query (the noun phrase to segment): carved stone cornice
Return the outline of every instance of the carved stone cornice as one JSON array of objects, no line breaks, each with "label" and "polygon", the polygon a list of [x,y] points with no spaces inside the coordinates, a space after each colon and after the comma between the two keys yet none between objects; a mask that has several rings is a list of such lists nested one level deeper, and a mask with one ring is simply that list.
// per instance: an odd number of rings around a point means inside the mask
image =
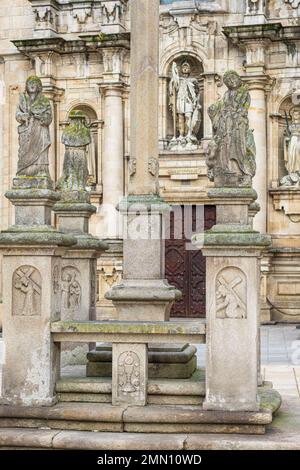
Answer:
[{"label": "carved stone cornice", "polygon": [[283,27],[281,23],[267,23],[269,24],[249,25],[243,25],[225,26],[223,29],[224,34],[231,40],[234,45],[240,46],[244,46],[244,43],[250,40],[269,40],[271,41],[280,40]]},{"label": "carved stone cornice", "polygon": [[109,47],[114,48],[120,48],[130,49],[130,37],[129,33],[121,33],[119,34],[115,34],[102,36],[100,35],[79,36],[79,39],[71,40],[67,40],[60,37],[13,40],[12,42],[17,48],[21,52],[31,58],[35,54],[46,52],[55,52],[59,54],[86,52],[90,52]]}]

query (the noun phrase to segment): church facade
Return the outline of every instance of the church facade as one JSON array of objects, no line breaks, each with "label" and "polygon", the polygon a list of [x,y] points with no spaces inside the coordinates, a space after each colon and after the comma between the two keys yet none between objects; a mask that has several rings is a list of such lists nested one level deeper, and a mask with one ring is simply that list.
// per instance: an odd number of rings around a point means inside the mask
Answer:
[{"label": "church facade", "polygon": [[[173,306],[172,316],[192,318],[205,317],[205,259],[200,252],[191,249],[189,241],[193,232],[209,228],[215,223],[215,205],[206,192],[213,186],[206,164],[206,155],[213,136],[213,121],[207,110],[223,95],[225,88],[222,77],[227,70],[237,71],[249,89],[251,100],[249,116],[255,142],[257,171],[253,184],[257,192],[260,209],[254,220],[254,228],[272,236],[272,247],[263,253],[261,277],[261,321],[299,322],[300,318],[300,70],[300,1],[290,0],[161,0],[160,18],[159,171],[160,194],[174,208],[166,236],[165,271],[169,282],[183,291],[183,298]],[[122,278],[122,230],[119,216],[115,208],[122,197],[127,194],[128,178],[135,173],[135,163],[130,157],[130,120],[129,111],[130,89],[130,0],[12,0],[8,5],[0,4],[0,169],[1,179],[0,222],[2,230],[13,223],[13,208],[4,197],[17,170],[18,152],[18,135],[15,111],[27,78],[34,74],[41,78],[44,92],[50,100],[53,113],[51,128],[50,167],[52,179],[57,182],[62,174],[64,151],[62,136],[72,111],[84,113],[91,127],[92,141],[88,148],[89,186],[91,201],[97,209],[91,220],[91,233],[108,241],[110,248],[98,259],[97,314],[99,319],[115,319],[115,310],[103,295]],[[254,217],[259,207],[255,204],[252,209]]]}]

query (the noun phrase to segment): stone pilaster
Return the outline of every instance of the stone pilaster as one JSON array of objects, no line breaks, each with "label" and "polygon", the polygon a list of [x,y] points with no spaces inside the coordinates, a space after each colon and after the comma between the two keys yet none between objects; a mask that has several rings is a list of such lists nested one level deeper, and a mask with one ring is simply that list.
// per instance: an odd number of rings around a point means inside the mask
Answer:
[{"label": "stone pilaster", "polygon": [[203,407],[208,410],[237,411],[257,411],[260,406],[258,394],[260,340],[259,338],[260,300],[260,264],[261,252],[271,245],[271,238],[254,231],[249,222],[249,207],[256,198],[256,193],[250,188],[217,188],[209,191],[209,196],[221,202],[217,206],[217,225],[205,234],[205,239],[203,252],[207,259],[207,284],[211,287],[207,292],[207,334],[206,399]]},{"label": "stone pilaster", "polygon": [[5,358],[2,383],[2,403],[29,406],[38,405],[45,406],[53,404],[55,400],[55,385],[59,372],[59,346],[53,343],[51,336],[51,322],[60,319],[60,278],[62,266],[62,257],[68,247],[77,243],[75,238],[57,231],[51,225],[51,209],[60,196],[51,189],[51,181],[47,178],[36,177],[36,178],[19,177],[14,179],[14,186],[5,196],[15,205],[15,216],[16,224],[0,234],[0,249],[3,255],[3,269],[6,274],[3,279],[3,299],[4,313],[3,324],[5,332]]}]

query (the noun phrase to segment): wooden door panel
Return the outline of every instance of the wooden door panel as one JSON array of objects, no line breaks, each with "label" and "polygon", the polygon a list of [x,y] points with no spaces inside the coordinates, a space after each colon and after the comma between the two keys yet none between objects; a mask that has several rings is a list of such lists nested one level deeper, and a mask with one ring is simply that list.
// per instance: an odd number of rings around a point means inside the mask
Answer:
[{"label": "wooden door panel", "polygon": [[[171,317],[179,317],[198,318],[205,317],[206,287],[206,281],[205,277],[206,269],[206,261],[200,250],[187,250],[186,247],[190,240],[184,239],[178,240],[174,238],[174,216],[171,214],[169,226],[170,239],[166,240],[165,275],[170,284],[178,288],[182,293],[182,299],[174,304],[171,313]],[[204,227],[206,231],[216,224],[216,208],[213,206],[205,206],[204,211]],[[203,217],[203,211],[196,211],[196,206],[194,206],[192,215],[193,223],[193,230],[198,226],[196,218],[200,216]],[[182,219],[182,233],[184,233],[184,225]]]}]

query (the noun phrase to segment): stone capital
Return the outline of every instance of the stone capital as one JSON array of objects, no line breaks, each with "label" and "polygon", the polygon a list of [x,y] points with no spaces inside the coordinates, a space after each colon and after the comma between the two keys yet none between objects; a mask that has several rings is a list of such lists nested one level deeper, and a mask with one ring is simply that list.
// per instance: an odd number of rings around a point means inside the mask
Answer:
[{"label": "stone capital", "polygon": [[113,96],[122,98],[122,96],[127,87],[125,83],[120,81],[116,81],[116,82],[112,81],[109,81],[101,83],[100,82],[99,87],[101,92],[104,96],[105,97],[111,97]]},{"label": "stone capital", "polygon": [[247,84],[250,91],[256,90],[260,90],[265,92],[265,93],[269,92],[273,85],[274,81],[270,76],[263,74],[254,75],[248,74],[245,78],[245,80]]}]

